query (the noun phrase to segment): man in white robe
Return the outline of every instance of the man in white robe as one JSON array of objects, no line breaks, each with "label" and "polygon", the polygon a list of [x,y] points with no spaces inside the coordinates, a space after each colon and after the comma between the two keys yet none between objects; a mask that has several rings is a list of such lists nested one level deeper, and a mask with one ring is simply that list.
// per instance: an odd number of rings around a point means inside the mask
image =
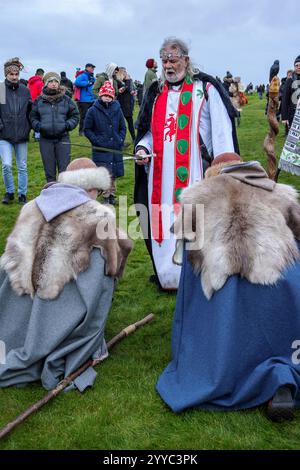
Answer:
[{"label": "man in white robe", "polygon": [[[213,77],[195,71],[191,65],[187,47],[181,40],[170,38],[165,41],[160,51],[162,62],[164,83],[161,91],[157,94],[157,83],[151,87],[143,103],[139,118],[139,130],[136,148],[136,152],[144,157],[142,161],[137,161],[135,195],[135,204],[145,203],[148,207],[148,218],[150,230],[148,230],[147,221],[140,220],[148,250],[152,258],[154,268],[160,287],[167,290],[174,290],[178,288],[181,268],[172,263],[176,240],[170,229],[176,215],[176,205],[179,200],[181,190],[201,180],[206,169],[208,159],[212,159],[222,153],[238,151],[234,122],[234,112]],[[155,158],[144,158],[146,154],[156,153]],[[161,210],[161,221],[157,215]],[[147,120],[149,125],[147,130]]]}]

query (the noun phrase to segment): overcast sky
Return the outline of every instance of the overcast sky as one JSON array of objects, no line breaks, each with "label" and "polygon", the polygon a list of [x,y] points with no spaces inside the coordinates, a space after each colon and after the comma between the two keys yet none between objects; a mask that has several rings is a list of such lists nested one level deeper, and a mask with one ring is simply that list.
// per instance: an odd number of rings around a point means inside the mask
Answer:
[{"label": "overcast sky", "polygon": [[280,76],[285,76],[287,69],[293,67],[294,60],[300,53],[299,26],[299,0],[262,0],[258,2],[247,0],[187,0],[180,2],[176,0],[121,0],[0,0],[0,79],[3,79],[3,64],[8,58],[19,56],[26,67],[21,76],[27,79],[34,74],[37,67],[41,67],[46,71],[57,71],[66,70],[69,78],[73,79],[76,67],[84,67],[86,62],[93,62],[97,67],[95,73],[104,71],[107,62],[114,62],[121,66],[126,66],[133,79],[143,80],[145,72],[145,62],[147,58],[159,58],[159,47],[166,36],[177,36],[185,40],[190,46],[190,56],[195,64],[205,72],[223,77],[228,69],[235,76],[241,76],[243,84],[267,82],[270,66],[276,58],[281,63]]}]

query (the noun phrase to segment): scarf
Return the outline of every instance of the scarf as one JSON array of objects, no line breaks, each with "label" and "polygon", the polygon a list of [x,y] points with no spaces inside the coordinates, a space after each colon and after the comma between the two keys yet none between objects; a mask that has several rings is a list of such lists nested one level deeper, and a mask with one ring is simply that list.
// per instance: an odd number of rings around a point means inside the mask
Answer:
[{"label": "scarf", "polygon": [[[176,213],[179,209],[179,199],[181,191],[188,186],[190,167],[191,134],[192,114],[192,104],[193,83],[188,75],[184,81],[181,90],[177,114],[176,133],[174,147],[174,179],[173,198],[174,210]],[[153,146],[153,150],[156,155],[153,164],[153,186],[151,203],[152,207],[152,229],[153,237],[156,242],[161,243],[163,239],[162,219],[161,208],[162,186],[163,159],[164,143],[164,134],[168,95],[169,90],[167,82],[154,105],[152,120]]]},{"label": "scarf", "polygon": [[48,103],[53,103],[60,100],[65,94],[65,87],[59,86],[59,88],[57,89],[51,89],[46,86],[45,86],[42,91],[41,96],[44,100],[50,102]]}]

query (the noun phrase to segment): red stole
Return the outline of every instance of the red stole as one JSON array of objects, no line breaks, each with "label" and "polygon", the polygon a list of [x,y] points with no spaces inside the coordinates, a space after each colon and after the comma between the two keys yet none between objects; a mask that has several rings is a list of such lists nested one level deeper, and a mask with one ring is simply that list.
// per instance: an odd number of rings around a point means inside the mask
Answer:
[{"label": "red stole", "polygon": [[[187,76],[183,83],[180,95],[176,121],[176,133],[174,147],[174,177],[173,200],[175,213],[179,206],[179,197],[182,190],[188,186],[190,167],[191,134],[192,114],[192,103],[193,81]],[[162,92],[158,97],[154,106],[152,118],[153,152],[157,155],[153,160],[153,183],[151,204],[152,208],[151,224],[152,228],[153,239],[159,243],[163,240],[162,218],[161,209],[162,183],[163,161],[164,133],[166,122],[166,116],[168,93],[168,84],[165,84]]]}]

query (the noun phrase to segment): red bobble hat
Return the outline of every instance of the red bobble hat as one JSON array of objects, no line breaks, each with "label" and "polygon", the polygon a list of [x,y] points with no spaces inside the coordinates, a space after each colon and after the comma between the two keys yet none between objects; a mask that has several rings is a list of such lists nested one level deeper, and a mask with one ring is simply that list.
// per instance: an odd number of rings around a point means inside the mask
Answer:
[{"label": "red bobble hat", "polygon": [[107,95],[114,99],[115,97],[115,91],[113,87],[110,82],[111,81],[105,81],[103,85],[100,89],[99,92],[99,96]]},{"label": "red bobble hat", "polygon": [[146,63],[146,67],[150,69],[154,67],[154,61],[155,63],[154,59],[151,58],[147,60]]}]

